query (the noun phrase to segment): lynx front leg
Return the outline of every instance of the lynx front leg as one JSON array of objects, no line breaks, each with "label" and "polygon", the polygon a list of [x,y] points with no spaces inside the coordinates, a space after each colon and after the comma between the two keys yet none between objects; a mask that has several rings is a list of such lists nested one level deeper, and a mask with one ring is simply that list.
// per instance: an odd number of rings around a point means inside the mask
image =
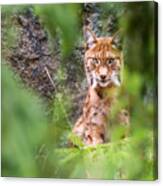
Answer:
[{"label": "lynx front leg", "polygon": [[84,136],[84,143],[87,145],[92,145],[103,144],[105,141],[105,131],[104,127],[95,125],[96,124],[91,124],[86,130]]},{"label": "lynx front leg", "polygon": [[85,129],[85,125],[83,116],[81,116],[77,121],[73,129],[73,133],[82,138],[84,134]]}]

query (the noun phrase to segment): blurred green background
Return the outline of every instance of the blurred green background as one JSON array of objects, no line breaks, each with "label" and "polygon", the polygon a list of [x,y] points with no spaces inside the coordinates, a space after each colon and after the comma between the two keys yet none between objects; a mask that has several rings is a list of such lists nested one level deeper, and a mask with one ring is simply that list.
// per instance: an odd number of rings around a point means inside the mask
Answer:
[{"label": "blurred green background", "polygon": [[[83,68],[84,65],[74,58],[70,57],[77,46],[83,46],[84,40],[82,34],[83,18],[85,14],[84,4],[33,5],[10,5],[2,6],[2,105],[2,176],[31,177],[72,178],[110,179],[153,180],[157,178],[157,52],[157,11],[155,2],[139,2],[135,3],[104,3],[94,4],[94,13],[97,12],[100,20],[99,34],[108,35],[113,33],[117,30],[121,29],[121,43],[124,54],[124,65],[123,84],[119,93],[118,106],[129,110],[131,119],[131,128],[129,137],[122,139],[118,138],[121,132],[118,128],[113,131],[113,137],[110,143],[105,144],[94,147],[85,147],[77,141],[78,148],[67,148],[67,140],[70,134],[73,123],[71,118],[74,112],[73,107],[74,102],[72,96],[71,87],[66,86],[71,80],[67,82],[67,76],[72,73],[79,85],[84,77]],[[53,43],[56,38],[60,38],[57,47],[60,52],[60,64],[55,73],[54,81],[58,85],[53,99],[49,100],[43,99],[37,92],[25,85],[17,72],[12,68],[11,61],[8,57],[16,44],[19,40],[19,33],[20,31],[14,21],[15,17],[28,9],[32,10],[32,14],[37,15],[49,38],[48,43],[50,50],[55,53]],[[108,18],[113,20],[108,24],[112,24],[112,30],[108,31],[106,24]],[[92,14],[91,9],[87,14]],[[77,56],[83,58],[77,52]],[[72,68],[70,72],[70,65]]]}]

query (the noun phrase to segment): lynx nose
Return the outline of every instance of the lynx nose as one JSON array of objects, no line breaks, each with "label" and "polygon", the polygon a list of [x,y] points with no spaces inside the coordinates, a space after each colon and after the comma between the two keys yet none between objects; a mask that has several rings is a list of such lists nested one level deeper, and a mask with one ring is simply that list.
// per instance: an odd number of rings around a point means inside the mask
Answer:
[{"label": "lynx nose", "polygon": [[106,79],[106,75],[100,75],[100,77],[103,81],[104,80]]},{"label": "lynx nose", "polygon": [[102,66],[99,68],[99,71],[100,79],[104,81],[106,79],[108,72],[107,68]]}]

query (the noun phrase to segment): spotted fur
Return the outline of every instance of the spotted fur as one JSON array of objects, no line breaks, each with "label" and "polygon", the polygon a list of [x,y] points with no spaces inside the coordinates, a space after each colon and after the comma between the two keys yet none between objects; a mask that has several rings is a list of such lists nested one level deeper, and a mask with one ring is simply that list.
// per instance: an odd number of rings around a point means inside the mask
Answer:
[{"label": "spotted fur", "polygon": [[121,75],[123,64],[123,59],[122,52],[115,48],[113,44],[114,37],[101,37],[97,38],[93,32],[86,28],[85,31],[85,36],[87,43],[87,49],[85,53],[84,62],[85,70],[89,87],[88,91],[83,108],[83,113],[77,121],[73,129],[73,133],[74,133],[81,138],[85,145],[94,145],[103,143],[107,141],[107,128],[109,116],[113,104],[114,104],[116,97],[117,89],[121,84],[122,80]]}]

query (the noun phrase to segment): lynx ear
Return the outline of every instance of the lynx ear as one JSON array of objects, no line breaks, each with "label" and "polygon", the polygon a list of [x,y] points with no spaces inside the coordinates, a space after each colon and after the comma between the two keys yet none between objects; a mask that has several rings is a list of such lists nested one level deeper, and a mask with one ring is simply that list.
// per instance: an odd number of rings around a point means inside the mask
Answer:
[{"label": "lynx ear", "polygon": [[120,39],[121,41],[120,36],[120,30],[117,31],[117,33],[116,31],[112,37],[112,39],[111,43],[113,48],[118,48],[116,49],[120,48]]},{"label": "lynx ear", "polygon": [[84,29],[84,35],[87,47],[87,48],[91,48],[97,41],[96,35],[92,32],[90,28],[86,27]]}]

